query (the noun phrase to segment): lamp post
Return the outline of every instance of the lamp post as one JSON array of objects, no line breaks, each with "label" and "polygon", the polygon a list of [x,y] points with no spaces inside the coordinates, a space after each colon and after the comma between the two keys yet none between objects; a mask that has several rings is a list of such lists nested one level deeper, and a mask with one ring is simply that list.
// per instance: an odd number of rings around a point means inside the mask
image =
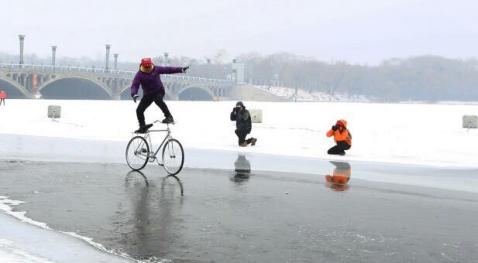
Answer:
[{"label": "lamp post", "polygon": [[109,55],[111,47],[110,43],[105,45],[106,49],[106,54],[105,67],[105,71],[108,72],[109,70]]},{"label": "lamp post", "polygon": [[24,43],[25,35],[18,35],[19,39],[20,51],[19,63],[20,67],[24,64]]},{"label": "lamp post", "polygon": [[165,65],[169,65],[169,61],[168,56],[169,58],[169,53],[167,52],[164,53],[165,61]]},{"label": "lamp post", "polygon": [[57,46],[51,46],[52,52],[52,65],[53,69],[55,69],[56,61],[56,54]]},{"label": "lamp post", "polygon": [[114,70],[117,70],[117,66],[118,58],[119,54],[118,53],[114,53],[116,54],[113,54],[114,58]]}]

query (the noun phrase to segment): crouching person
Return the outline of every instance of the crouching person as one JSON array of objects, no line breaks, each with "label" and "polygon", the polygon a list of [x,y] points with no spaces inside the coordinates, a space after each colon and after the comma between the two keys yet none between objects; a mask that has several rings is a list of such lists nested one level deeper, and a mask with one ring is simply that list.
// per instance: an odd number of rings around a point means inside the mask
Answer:
[{"label": "crouching person", "polygon": [[328,150],[328,154],[337,155],[345,155],[345,150],[349,150],[351,148],[352,142],[352,136],[348,129],[347,128],[347,122],[342,119],[337,121],[335,125],[326,133],[327,137],[331,137],[334,136],[334,139],[337,145],[333,147]]},{"label": "crouching person", "polygon": [[249,112],[240,100],[233,109],[230,115],[230,121],[236,121],[236,128],[235,132],[238,138],[238,144],[242,147],[246,147],[249,143],[253,147],[258,139],[252,137],[246,140],[246,136],[250,133],[252,128],[251,119]]}]

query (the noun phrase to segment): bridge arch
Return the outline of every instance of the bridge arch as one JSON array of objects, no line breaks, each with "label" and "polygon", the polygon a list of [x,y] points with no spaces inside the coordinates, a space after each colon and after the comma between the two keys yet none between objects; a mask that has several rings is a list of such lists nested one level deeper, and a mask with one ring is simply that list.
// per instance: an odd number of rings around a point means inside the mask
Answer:
[{"label": "bridge arch", "polygon": [[201,87],[193,86],[188,86],[183,88],[177,92],[177,96],[178,100],[193,100],[206,101],[210,101],[214,100],[214,95],[209,89]]},{"label": "bridge arch", "polygon": [[60,81],[71,80],[80,80],[93,84],[93,86],[104,92],[104,98],[99,98],[102,99],[111,99],[113,96],[111,90],[106,87],[102,82],[95,79],[79,76],[59,76],[55,78],[51,78],[47,81],[41,84],[42,85],[38,87],[38,92],[42,93],[43,95],[42,91],[46,89],[53,84]]},{"label": "bridge arch", "polygon": [[[32,93],[31,95],[30,91],[25,88],[20,84],[19,83],[8,78],[9,77],[0,76],[0,80],[5,82],[10,85],[15,89],[19,91],[24,97],[28,98],[32,98]],[[11,97],[11,92],[8,92],[9,91],[2,87],[0,87],[0,89],[4,89],[10,94],[9,97]]]}]

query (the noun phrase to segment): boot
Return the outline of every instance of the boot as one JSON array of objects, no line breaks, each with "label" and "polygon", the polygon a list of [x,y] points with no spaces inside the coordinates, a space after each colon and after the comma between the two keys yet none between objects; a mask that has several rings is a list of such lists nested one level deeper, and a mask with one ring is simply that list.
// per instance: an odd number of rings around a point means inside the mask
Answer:
[{"label": "boot", "polygon": [[251,138],[251,146],[254,146],[256,144],[257,140],[257,138],[253,138],[255,137]]},{"label": "boot", "polygon": [[150,128],[154,125],[152,124],[148,124],[143,126],[142,127],[141,125],[139,129],[134,132],[136,133],[140,133],[142,134],[147,132],[149,128]]},{"label": "boot", "polygon": [[247,147],[248,144],[246,140],[245,142],[239,144],[240,147]]},{"label": "boot", "polygon": [[172,116],[170,115],[171,116],[167,116],[162,122],[162,123],[167,124],[174,123],[174,120]]}]

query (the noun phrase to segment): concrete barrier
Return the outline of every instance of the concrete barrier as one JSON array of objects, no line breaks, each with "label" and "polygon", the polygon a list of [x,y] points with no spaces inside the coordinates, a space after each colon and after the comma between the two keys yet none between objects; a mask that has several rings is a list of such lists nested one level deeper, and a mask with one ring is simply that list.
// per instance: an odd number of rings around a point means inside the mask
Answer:
[{"label": "concrete barrier", "polygon": [[258,109],[250,109],[249,112],[251,116],[251,119],[252,123],[262,123],[262,110]]},{"label": "concrete barrier", "polygon": [[57,105],[49,105],[48,108],[48,118],[53,118],[53,119],[62,117],[61,116],[61,106]]},{"label": "concrete barrier", "polygon": [[474,128],[474,129],[478,128],[478,116],[474,115],[464,115],[463,118],[463,128],[469,128],[467,129]]}]

